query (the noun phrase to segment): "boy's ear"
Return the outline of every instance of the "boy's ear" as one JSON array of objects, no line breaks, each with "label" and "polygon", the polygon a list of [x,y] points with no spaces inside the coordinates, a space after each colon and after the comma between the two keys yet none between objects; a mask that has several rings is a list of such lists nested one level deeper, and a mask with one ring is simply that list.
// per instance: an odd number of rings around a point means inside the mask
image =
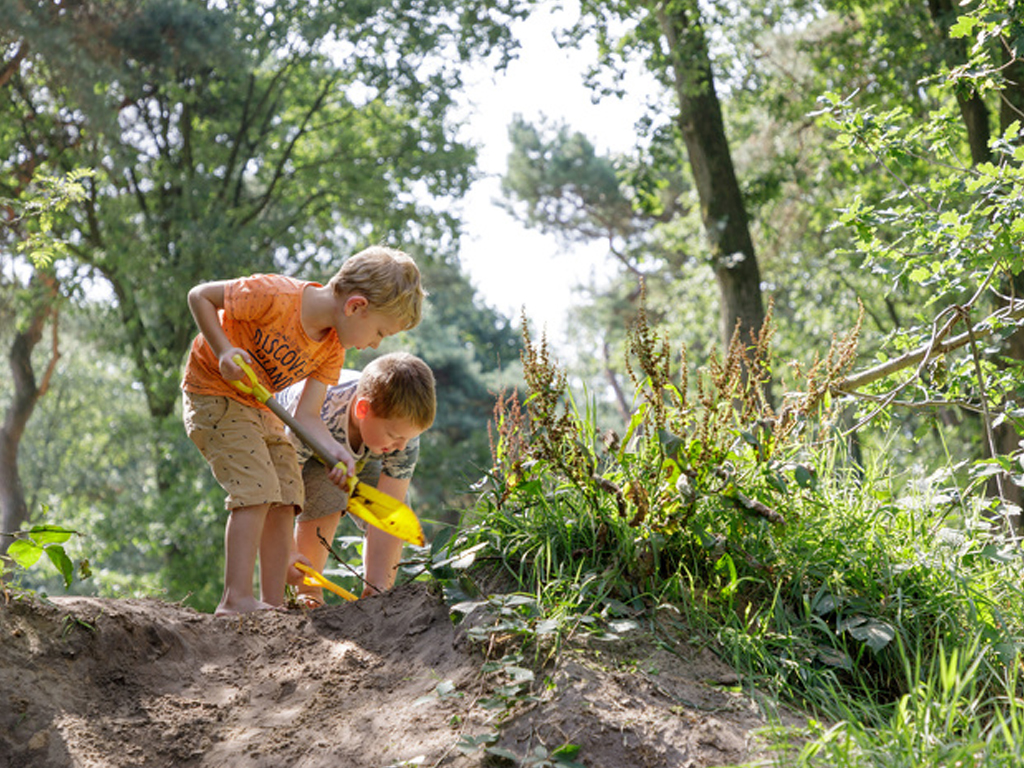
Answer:
[{"label": "boy's ear", "polygon": [[370,402],[367,398],[359,397],[354,404],[354,413],[357,418],[361,419],[365,419],[370,411]]},{"label": "boy's ear", "polygon": [[350,316],[362,309],[368,306],[368,301],[363,295],[353,295],[346,300],[344,306],[344,312],[346,316]]}]

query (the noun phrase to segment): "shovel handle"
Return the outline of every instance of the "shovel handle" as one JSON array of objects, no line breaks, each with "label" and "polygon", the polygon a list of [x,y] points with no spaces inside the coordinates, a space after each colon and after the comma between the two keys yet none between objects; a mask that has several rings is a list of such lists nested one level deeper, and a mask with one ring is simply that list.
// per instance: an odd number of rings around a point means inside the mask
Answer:
[{"label": "shovel handle", "polygon": [[272,397],[271,393],[259,382],[253,370],[244,360],[241,355],[235,355],[232,359],[245,373],[248,378],[248,383],[241,380],[230,380],[230,382],[235,388],[244,393],[253,395],[259,402],[264,403]]},{"label": "shovel handle", "polygon": [[[421,546],[425,543],[422,529],[414,513],[405,505],[358,481],[354,475],[348,475],[347,480],[347,489],[350,497],[347,511],[374,526],[405,541]],[[239,390],[255,397],[281,419],[315,454],[327,467],[343,469],[347,473],[348,469],[345,463],[337,460],[328,447],[296,420],[258,381],[251,367],[246,364],[239,354],[232,359],[246,372],[249,383],[237,380],[230,382]],[[356,500],[356,496],[361,493],[367,498]],[[368,508],[363,502],[373,505],[374,509]]]},{"label": "shovel handle", "polygon": [[302,441],[308,445],[325,465],[332,468],[337,467],[347,471],[347,467],[344,462],[338,461],[326,445],[299,423],[273,396],[258,380],[253,370],[243,359],[240,355],[236,355],[233,359],[245,372],[249,380],[248,384],[238,379],[230,382],[234,387],[247,394],[252,394],[257,400],[265,405],[287,425]]}]

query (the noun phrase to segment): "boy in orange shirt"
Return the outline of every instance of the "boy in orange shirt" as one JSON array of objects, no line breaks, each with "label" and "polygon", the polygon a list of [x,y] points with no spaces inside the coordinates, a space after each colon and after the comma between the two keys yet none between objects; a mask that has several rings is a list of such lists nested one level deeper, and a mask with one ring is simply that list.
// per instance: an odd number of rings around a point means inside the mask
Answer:
[{"label": "boy in orange shirt", "polygon": [[[328,477],[340,487],[354,470],[354,460],[344,446],[335,441],[319,417],[327,387],[337,382],[348,347],[376,349],[383,338],[413,327],[419,322],[424,294],[417,265],[402,251],[374,246],[349,258],[326,286],[278,275],[265,275],[199,284],[188,293],[189,306],[200,332],[192,344],[182,382],[186,431],[210,464],[212,472],[227,494],[225,505],[229,512],[225,535],[224,591],[215,615],[222,616],[281,606],[292,555],[292,531],[296,514],[304,505],[303,483],[296,453],[279,419],[253,397],[239,391],[229,382],[244,378],[244,372],[232,359],[239,354],[271,393],[300,380],[309,379],[295,408],[296,419],[327,445],[348,469],[334,468]],[[254,596],[253,579],[257,558],[260,563],[260,600]]]}]

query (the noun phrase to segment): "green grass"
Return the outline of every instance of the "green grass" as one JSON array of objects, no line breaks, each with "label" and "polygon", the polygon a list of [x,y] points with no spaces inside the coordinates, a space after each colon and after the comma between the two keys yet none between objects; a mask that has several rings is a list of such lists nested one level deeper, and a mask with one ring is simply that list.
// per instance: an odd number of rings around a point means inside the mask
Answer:
[{"label": "green grass", "polygon": [[844,766],[987,766],[1020,764],[1024,730],[1017,640],[1023,629],[1020,558],[1007,552],[979,514],[937,520],[921,508],[910,513],[862,480],[853,493],[846,478],[820,481],[812,492],[793,496],[784,508],[787,524],[774,524],[709,498],[697,504],[687,527],[669,532],[631,524],[611,500],[596,504],[581,491],[544,477],[544,467],[536,475],[482,498],[447,554],[485,544],[479,555],[513,592],[531,596],[530,611],[514,626],[526,641],[537,626],[559,626],[562,633],[605,630],[619,616],[652,616],[659,606],[671,605],[690,630],[704,636],[741,674],[746,685],[810,713],[819,724],[802,735],[811,741],[799,754],[799,765]]},{"label": "green grass", "polygon": [[[845,456],[828,407],[827,383],[808,378],[805,399],[771,418],[740,376],[739,348],[699,383],[696,399],[668,379],[668,352],[641,319],[630,350],[647,378],[636,382],[639,406],[622,438],[598,430],[592,407],[581,413],[545,349],[528,344],[523,367],[531,391],[524,401],[500,397],[492,436],[494,461],[489,482],[451,540],[435,557],[446,564],[433,570],[455,601],[490,607],[502,632],[517,637],[520,648],[555,653],[562,639],[584,632],[613,638],[622,620],[654,629],[668,612],[692,640],[709,646],[737,670],[750,693],[768,709],[781,704],[798,707],[811,718],[806,732],[777,731],[786,755],[779,764],[817,766],[999,766],[1023,764],[1024,704],[1019,648],[1024,631],[1023,567],[1019,548],[1002,534],[984,487],[993,462],[953,463],[927,475],[896,469],[884,438],[862,467]],[[853,349],[843,340],[836,355]]]},{"label": "green grass", "polygon": [[[666,455],[664,440],[634,446],[628,459],[601,452],[592,426],[582,426],[569,438],[577,444],[553,458],[552,446],[522,446],[516,462],[496,466],[490,490],[482,494],[444,554],[449,558],[477,546],[475,559],[510,592],[529,596],[529,609],[503,625],[529,644],[541,626],[547,639],[580,632],[614,633],[613,622],[626,615],[643,622],[667,605],[740,673],[745,685],[813,716],[797,764],[812,766],[988,766],[1021,764],[1024,728],[1017,639],[1024,633],[1021,559],[986,519],[987,500],[919,482],[896,493],[892,475],[876,468],[869,474],[845,471],[833,455],[799,446],[800,466],[813,468],[813,482],[798,483],[792,470],[795,448],[767,464],[744,447],[727,455],[745,495],[770,505],[786,522],[773,522],[737,503],[732,492],[676,490],[680,460]],[[636,502],[622,503],[621,488],[625,477],[645,478],[648,514],[638,523]],[[566,477],[572,450],[605,469],[600,478]]]}]

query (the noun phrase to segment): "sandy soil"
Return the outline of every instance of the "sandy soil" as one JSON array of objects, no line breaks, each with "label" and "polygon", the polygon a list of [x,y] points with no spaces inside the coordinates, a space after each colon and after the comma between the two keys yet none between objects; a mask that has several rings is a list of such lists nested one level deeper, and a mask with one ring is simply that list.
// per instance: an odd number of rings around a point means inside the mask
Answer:
[{"label": "sandy soil", "polygon": [[[267,612],[226,620],[160,601],[82,598],[12,599],[0,608],[0,768],[83,768],[261,766],[373,768],[547,765],[538,757],[567,743],[581,746],[575,761],[590,768],[692,768],[772,761],[757,733],[767,722],[750,698],[730,689],[738,680],[714,655],[682,641],[675,647],[635,640],[594,644],[562,653],[537,675],[533,701],[514,695],[512,709],[486,707],[505,678],[485,666],[487,648],[453,623],[446,605],[423,584],[409,584],[383,596],[313,611]],[[495,747],[518,756],[516,762],[470,748],[491,734]],[[783,725],[798,725],[796,717],[782,716]]]}]

